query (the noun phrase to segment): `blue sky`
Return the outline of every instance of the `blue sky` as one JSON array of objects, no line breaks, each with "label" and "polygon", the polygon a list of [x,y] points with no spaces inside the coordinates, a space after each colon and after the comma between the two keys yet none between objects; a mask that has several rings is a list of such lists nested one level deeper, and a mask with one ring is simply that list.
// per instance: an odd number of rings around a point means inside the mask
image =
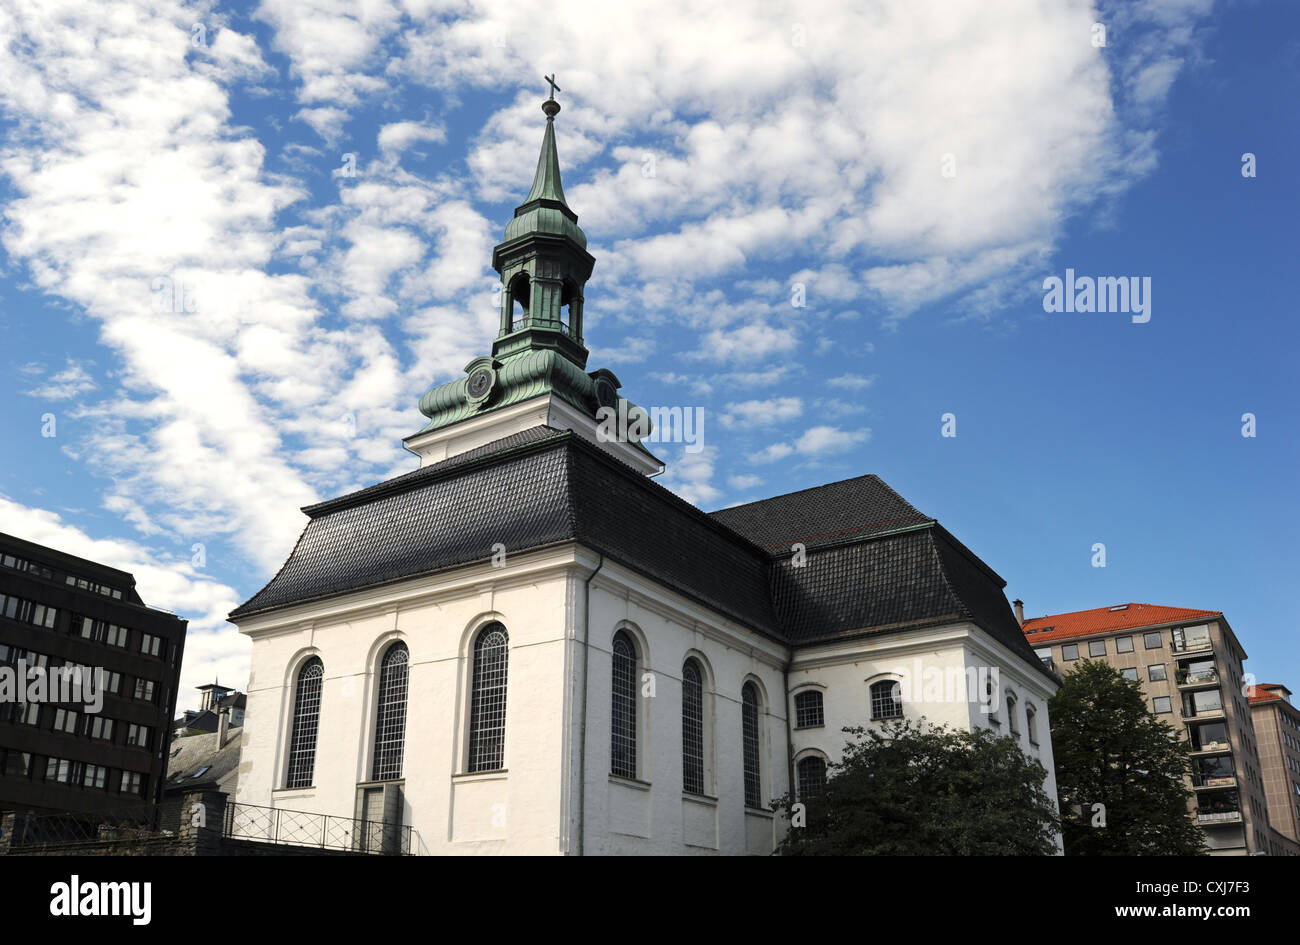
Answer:
[{"label": "blue sky", "polygon": [[[1300,684],[1295,646],[1297,551],[1294,285],[1299,15],[1291,3],[1156,0],[1145,4],[904,2],[697,6],[499,3],[333,2],[69,4],[18,1],[0,11],[3,33],[20,37],[0,54],[0,388],[7,461],[0,465],[0,529],[135,571],[146,599],[192,620],[183,685],[245,679],[248,646],[223,616],[273,575],[304,523],[297,507],[414,468],[398,440],[422,426],[416,399],[488,349],[495,325],[489,252],[529,185],[542,132],[543,73],[557,71],[563,107],[556,124],[566,192],[598,260],[585,301],[592,368],[610,366],[637,404],[704,408],[704,451],[663,444],[664,484],[708,509],[874,471],[989,561],[1032,615],[1135,601],[1224,610],[1261,681]],[[1042,280],[1066,272],[1151,279],[1151,321],[1135,325],[1126,313],[1045,313]],[[955,414],[957,436],[941,437],[942,414]],[[1257,436],[1242,437],[1242,414],[1256,415]],[[1255,154],[1257,177],[1242,177],[1243,153]],[[1091,566],[1095,542],[1106,544],[1106,568]]]}]

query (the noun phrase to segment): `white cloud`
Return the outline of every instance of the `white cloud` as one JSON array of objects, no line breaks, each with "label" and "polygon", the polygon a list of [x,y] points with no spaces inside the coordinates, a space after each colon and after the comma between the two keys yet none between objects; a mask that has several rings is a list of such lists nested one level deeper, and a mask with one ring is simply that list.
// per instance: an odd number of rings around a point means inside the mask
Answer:
[{"label": "white cloud", "polygon": [[752,400],[727,404],[720,420],[723,426],[730,429],[749,429],[783,423],[799,416],[803,410],[803,401],[797,397],[778,397],[765,400]]},{"label": "white cloud", "polygon": [[845,431],[834,427],[822,425],[809,429],[795,441],[795,448],[801,453],[814,456],[845,451],[867,439],[870,432],[865,430],[853,431]]},{"label": "white cloud", "polygon": [[699,505],[714,502],[722,493],[712,483],[717,455],[717,447],[705,446],[696,452],[689,452],[683,447],[675,458],[666,464],[666,470],[659,482],[693,504]]},{"label": "white cloud", "polygon": [[446,132],[441,126],[429,123],[410,121],[403,121],[386,124],[380,130],[377,140],[379,148],[384,152],[397,153],[408,149],[412,143],[427,141],[446,142]]},{"label": "white cloud", "polygon": [[747,454],[751,463],[766,464],[786,459],[797,454],[802,457],[813,458],[844,452],[867,441],[870,435],[870,430],[844,430],[828,425],[819,425],[809,429],[791,442],[774,442],[758,452]]},{"label": "white cloud", "polygon": [[26,391],[27,395],[47,400],[62,400],[71,399],[96,389],[98,385],[86,370],[82,363],[68,357],[64,369],[50,376],[40,385]]},{"label": "white cloud", "polygon": [[852,373],[848,373],[827,380],[826,383],[830,386],[848,390],[862,390],[871,386],[876,380],[874,375],[870,377]]}]

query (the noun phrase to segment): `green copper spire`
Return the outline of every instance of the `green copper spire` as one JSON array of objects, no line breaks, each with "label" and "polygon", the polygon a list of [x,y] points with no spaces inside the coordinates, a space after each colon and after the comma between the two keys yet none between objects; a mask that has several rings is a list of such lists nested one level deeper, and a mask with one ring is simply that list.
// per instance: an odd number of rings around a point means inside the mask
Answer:
[{"label": "green copper spire", "polygon": [[562,108],[554,98],[554,92],[559,90],[553,75],[545,78],[551,85],[551,96],[541,105],[547,121],[533,184],[523,203],[516,208],[513,219],[506,225],[505,238],[507,242],[528,234],[548,234],[566,237],[586,249],[586,236],[577,224],[577,216],[567,204],[563,191],[553,120]]},{"label": "green copper spire", "polygon": [[562,188],[560,168],[554,130],[554,117],[560,110],[560,104],[552,99],[548,99],[542,107],[547,116],[547,122],[534,180],[530,191],[523,205],[540,200],[549,200],[567,206]]},{"label": "green copper spire", "polygon": [[[457,443],[479,442],[486,430],[499,431],[500,437],[515,432],[522,416],[552,425],[587,430],[586,439],[600,441],[595,432],[602,408],[617,409],[621,416],[645,415],[619,395],[620,382],[608,369],[587,370],[588,351],[583,342],[584,290],[596,262],[586,248],[587,240],[563,194],[553,118],[562,110],[553,95],[559,90],[553,75],[547,77],[552,93],[542,105],[547,121],[532,188],[505,227],[504,240],[493,249],[492,265],[501,277],[499,330],[490,353],[466,364],[465,377],[436,385],[421,398],[419,408],[429,421],[422,431],[403,441],[428,464],[461,451]],[[662,464],[635,438],[606,447],[623,461],[648,474],[662,470]],[[467,421],[473,421],[463,437],[451,431]]]}]

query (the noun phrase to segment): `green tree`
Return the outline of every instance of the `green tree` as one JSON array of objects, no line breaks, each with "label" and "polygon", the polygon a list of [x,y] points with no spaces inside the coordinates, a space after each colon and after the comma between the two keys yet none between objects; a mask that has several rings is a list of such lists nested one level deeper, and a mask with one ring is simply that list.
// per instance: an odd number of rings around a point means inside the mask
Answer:
[{"label": "green tree", "polygon": [[1063,685],[1048,705],[1065,851],[1066,855],[1193,855],[1205,852],[1203,834],[1187,815],[1190,792],[1183,781],[1190,768],[1190,747],[1176,730],[1151,713],[1138,682],[1125,679],[1118,670],[1103,662],[1087,660],[1064,677]]},{"label": "green tree", "polygon": [[1054,805],[1042,788],[1047,772],[1037,761],[1027,757],[1014,741],[983,728],[969,732],[901,721],[888,723],[883,731],[845,728],[851,739],[840,763],[831,766],[824,788],[814,796],[800,799],[804,806],[802,827],[793,798],[786,796],[772,805],[793,820],[791,828],[777,852],[784,855],[1048,855],[1056,852],[1055,837],[1059,826]]}]

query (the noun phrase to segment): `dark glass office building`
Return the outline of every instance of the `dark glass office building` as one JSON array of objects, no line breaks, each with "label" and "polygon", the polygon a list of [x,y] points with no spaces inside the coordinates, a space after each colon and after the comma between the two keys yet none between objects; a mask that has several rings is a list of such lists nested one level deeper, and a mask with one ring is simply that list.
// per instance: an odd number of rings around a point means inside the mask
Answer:
[{"label": "dark glass office building", "polygon": [[[133,575],[0,533],[0,810],[109,811],[158,801],[163,786],[187,623],[168,612],[147,607],[136,591]],[[99,670],[102,693],[84,684]]]}]

